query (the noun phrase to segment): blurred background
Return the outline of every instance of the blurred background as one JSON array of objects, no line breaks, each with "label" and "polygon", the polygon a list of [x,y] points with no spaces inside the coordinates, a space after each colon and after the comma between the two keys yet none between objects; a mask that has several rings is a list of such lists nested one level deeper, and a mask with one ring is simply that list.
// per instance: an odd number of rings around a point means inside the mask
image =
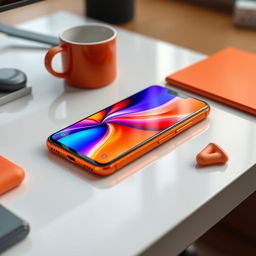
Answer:
[{"label": "blurred background", "polygon": [[[252,12],[243,12],[247,18],[249,13],[252,17],[252,23],[249,19],[249,24],[256,26],[256,0],[241,0],[237,1],[233,0],[134,0],[135,10],[134,18],[130,22],[120,25],[123,28],[162,40],[200,52],[210,54],[219,50],[227,46],[234,46],[249,51],[256,52],[256,34],[254,29],[249,26],[236,26],[234,18],[234,7],[236,2],[250,2],[255,4],[254,8]],[[48,0],[48,1],[25,7],[21,11],[18,9],[0,14],[0,22],[8,24],[16,24],[31,19],[40,15],[48,14],[60,10],[68,10],[83,15],[85,14],[85,4],[86,0]]]}]

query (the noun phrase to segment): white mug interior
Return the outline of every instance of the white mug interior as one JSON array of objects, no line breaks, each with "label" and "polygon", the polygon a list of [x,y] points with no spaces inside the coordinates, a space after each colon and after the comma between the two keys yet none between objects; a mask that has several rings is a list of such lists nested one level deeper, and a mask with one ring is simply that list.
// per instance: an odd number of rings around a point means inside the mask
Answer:
[{"label": "white mug interior", "polygon": [[107,42],[111,40],[116,37],[116,31],[111,27],[106,25],[100,24],[89,24],[87,25],[83,25],[70,28],[66,30],[61,34],[60,39],[66,42],[72,43],[75,44],[97,44]]}]

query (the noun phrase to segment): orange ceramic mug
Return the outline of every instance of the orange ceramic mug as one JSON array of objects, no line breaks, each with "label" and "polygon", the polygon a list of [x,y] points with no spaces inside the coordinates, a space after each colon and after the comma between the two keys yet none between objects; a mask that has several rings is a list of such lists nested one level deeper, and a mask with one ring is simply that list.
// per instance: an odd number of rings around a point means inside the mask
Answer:
[{"label": "orange ceramic mug", "polygon": [[[48,51],[45,57],[45,65],[48,71],[53,75],[60,78],[64,78],[69,85],[81,88],[96,88],[104,86],[110,83],[115,79],[117,70],[116,65],[116,32],[112,27],[101,24],[89,24],[87,25],[83,25],[70,28],[63,32],[60,36],[60,45],[52,48]],[[57,53],[61,53],[62,59],[63,72],[61,73],[54,70],[52,63],[54,57]]]}]

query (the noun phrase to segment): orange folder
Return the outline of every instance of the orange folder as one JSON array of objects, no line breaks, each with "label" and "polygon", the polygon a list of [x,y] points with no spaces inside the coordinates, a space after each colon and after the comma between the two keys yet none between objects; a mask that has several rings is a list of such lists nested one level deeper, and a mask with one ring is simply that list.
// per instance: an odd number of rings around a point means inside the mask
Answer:
[{"label": "orange folder", "polygon": [[256,116],[256,56],[255,54],[238,49],[229,47],[214,54],[203,60],[181,70],[166,77],[166,81],[171,84],[218,101],[233,107],[247,112]]}]

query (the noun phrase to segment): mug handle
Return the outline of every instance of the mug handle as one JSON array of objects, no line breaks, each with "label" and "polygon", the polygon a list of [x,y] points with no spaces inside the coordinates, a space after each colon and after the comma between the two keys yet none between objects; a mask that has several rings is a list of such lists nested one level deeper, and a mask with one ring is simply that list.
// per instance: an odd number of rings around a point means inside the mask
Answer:
[{"label": "mug handle", "polygon": [[60,78],[65,78],[67,76],[67,72],[57,72],[53,69],[52,64],[52,62],[56,54],[62,52],[66,52],[66,49],[61,46],[56,46],[50,49],[49,49],[45,57],[45,66],[48,71],[53,75]]}]

